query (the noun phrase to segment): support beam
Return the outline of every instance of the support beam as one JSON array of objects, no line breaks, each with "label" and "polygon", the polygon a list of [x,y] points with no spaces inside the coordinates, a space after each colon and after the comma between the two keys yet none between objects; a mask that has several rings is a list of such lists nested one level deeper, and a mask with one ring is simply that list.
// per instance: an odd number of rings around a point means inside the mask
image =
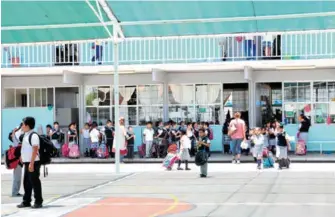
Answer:
[{"label": "support beam", "polygon": [[112,22],[114,24],[113,28],[116,28],[117,32],[121,39],[124,39],[125,37],[119,22],[115,15],[113,13],[111,9],[106,1],[107,0],[97,0],[106,14],[107,16]]},{"label": "support beam", "polygon": [[89,0],[85,0],[88,5],[99,20],[103,26],[110,37],[112,38],[113,36],[109,29],[108,28],[108,27],[105,23],[102,17],[100,17],[98,13],[93,6]]},{"label": "support beam", "polygon": [[[22,26],[13,26],[1,27],[2,32],[3,31],[22,30],[29,30],[48,29],[56,29],[75,28],[96,27],[99,27],[104,25],[100,22],[96,23],[83,23],[65,24],[59,24],[41,25]],[[112,22],[105,22],[105,25],[110,26],[114,25],[113,24]]]},{"label": "support beam", "polygon": [[152,25],[173,24],[177,24],[198,23],[213,23],[228,22],[249,21],[270,20],[294,19],[299,18],[307,18],[324,17],[335,16],[335,12],[321,12],[319,13],[311,13],[295,14],[273,15],[262,16],[236,17],[217,18],[199,19],[193,19],[171,20],[163,20],[141,21],[130,21],[120,22],[121,26],[126,26],[147,25]]}]

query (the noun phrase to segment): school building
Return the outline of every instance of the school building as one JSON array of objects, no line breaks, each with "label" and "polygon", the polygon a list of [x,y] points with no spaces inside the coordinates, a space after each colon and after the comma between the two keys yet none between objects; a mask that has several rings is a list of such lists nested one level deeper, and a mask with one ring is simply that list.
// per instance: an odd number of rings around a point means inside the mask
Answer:
[{"label": "school building", "polygon": [[[115,74],[119,75],[118,84],[120,116],[125,117],[127,125],[133,125],[137,136],[136,145],[140,145],[142,127],[148,121],[171,120],[178,121],[208,121],[213,123],[214,138],[212,151],[222,151],[222,126],[228,114],[239,111],[251,127],[264,125],[272,115],[284,123],[289,135],[294,136],[298,129],[297,116],[302,113],[311,118],[312,124],[309,135],[308,151],[327,152],[335,150],[335,24],[335,2],[328,1],[290,2],[257,1],[173,2],[138,2],[99,0],[95,1],[41,2],[2,2],[1,59],[2,125],[2,151],[9,147],[8,134],[26,115],[35,116],[38,125],[45,126],[57,120],[64,128],[72,121],[77,122],[80,128],[85,122],[94,121],[103,124],[109,119],[114,120]],[[9,16],[15,11],[17,17]]]}]

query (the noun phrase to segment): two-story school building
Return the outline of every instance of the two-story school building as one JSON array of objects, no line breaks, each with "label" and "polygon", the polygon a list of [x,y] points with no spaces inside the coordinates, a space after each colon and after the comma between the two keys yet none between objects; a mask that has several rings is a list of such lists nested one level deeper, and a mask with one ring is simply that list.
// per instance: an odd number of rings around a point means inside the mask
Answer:
[{"label": "two-story school building", "polygon": [[[85,2],[65,2],[53,3],[53,20],[38,20],[45,11],[32,2],[26,3],[37,13],[24,21],[18,18],[3,21],[1,56],[2,146],[4,151],[8,143],[7,134],[18,124],[24,116],[30,115],[36,117],[37,125],[43,128],[57,120],[64,127],[74,120],[81,127],[87,122],[95,121],[103,125],[109,119],[114,119],[114,71],[115,56],[118,60],[120,116],[125,117],[126,124],[134,126],[137,137],[136,145],[140,145],[142,127],[148,121],[172,120],[177,121],[211,121],[215,137],[211,148],[215,151],[222,151],[222,137],[221,128],[228,114],[239,111],[251,127],[264,125],[272,115],[284,123],[289,135],[295,135],[298,128],[297,116],[303,112],[312,122],[309,139],[308,151],[335,151],[335,25],[327,21],[335,16],[330,14],[335,7],[333,2],[319,2],[314,4],[330,4],[321,12],[315,12],[312,7],[294,5],[297,11],[284,12],[284,8],[289,4],[300,4],[296,2],[270,2],[256,3],[257,16],[249,15],[249,10],[240,10],[249,7],[239,2],[230,3],[224,2],[201,2],[190,4],[186,2],[170,4],[162,2],[145,2],[141,4],[134,2],[113,2],[109,10],[103,7],[101,16],[96,12],[100,10],[94,5],[88,8]],[[203,20],[197,23],[194,13],[184,11],[195,6]],[[74,14],[69,13],[63,18],[55,14],[63,10],[73,11],[79,8],[83,11]],[[117,33],[120,37],[117,44],[108,36]],[[230,7],[224,17],[217,7]],[[139,10],[144,11],[155,8],[155,10],[135,15],[129,12]],[[3,8],[10,10],[13,6],[11,2],[4,2]],[[279,14],[275,12],[274,5],[283,9]],[[274,19],[262,18],[264,11]],[[171,7],[176,13],[168,12],[164,10]],[[39,2],[49,8],[50,2]],[[88,14],[85,18],[79,15],[84,12]],[[327,23],[328,26],[320,26],[320,22]],[[120,21],[115,25],[114,18]],[[156,21],[158,16],[162,22]],[[227,25],[231,21],[235,25]],[[249,16],[254,18],[246,21]]]}]

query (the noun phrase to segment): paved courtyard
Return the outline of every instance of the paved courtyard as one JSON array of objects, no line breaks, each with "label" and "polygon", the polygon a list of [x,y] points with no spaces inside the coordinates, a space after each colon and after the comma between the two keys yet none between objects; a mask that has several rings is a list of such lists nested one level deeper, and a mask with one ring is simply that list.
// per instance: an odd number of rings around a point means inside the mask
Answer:
[{"label": "paved courtyard", "polygon": [[292,164],[292,169],[280,171],[276,169],[257,171],[254,164],[233,165],[229,164],[209,164],[209,176],[206,180],[198,177],[199,169],[192,164],[192,171],[164,171],[159,164],[127,164],[121,165],[122,174],[115,176],[114,165],[98,164],[72,165],[49,165],[49,176],[43,179],[43,193],[45,201],[45,208],[38,210],[25,209],[20,211],[15,206],[22,198],[11,198],[11,172],[1,167],[2,177],[1,200],[2,216],[21,217],[37,217],[41,216],[56,217],[62,216],[69,217],[108,217],[112,216],[123,217],[156,217],[160,216],[173,217],[301,217],[335,216],[335,169],[334,164]]}]

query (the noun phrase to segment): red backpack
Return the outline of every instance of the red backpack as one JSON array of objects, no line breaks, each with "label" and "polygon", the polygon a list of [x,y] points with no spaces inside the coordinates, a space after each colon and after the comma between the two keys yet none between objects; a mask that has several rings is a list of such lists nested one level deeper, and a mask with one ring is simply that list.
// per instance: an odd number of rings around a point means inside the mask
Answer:
[{"label": "red backpack", "polygon": [[21,145],[20,145],[16,147],[10,146],[9,148],[6,152],[6,157],[5,162],[7,170],[8,169],[15,169],[18,165],[20,160],[21,152]]},{"label": "red backpack", "polygon": [[208,132],[209,132],[208,138],[209,140],[213,140],[214,138],[213,130],[210,128],[208,128]]}]

